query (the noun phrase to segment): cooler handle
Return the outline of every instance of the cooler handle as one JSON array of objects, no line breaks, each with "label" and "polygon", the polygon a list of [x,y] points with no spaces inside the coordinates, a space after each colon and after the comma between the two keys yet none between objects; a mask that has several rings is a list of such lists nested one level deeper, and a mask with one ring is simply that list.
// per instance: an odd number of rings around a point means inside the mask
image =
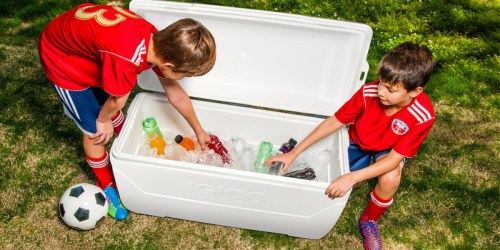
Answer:
[{"label": "cooler handle", "polygon": [[368,74],[369,66],[368,62],[366,61],[364,61],[362,65],[361,74],[360,73],[360,78],[357,84],[356,89],[359,89],[365,82]]}]

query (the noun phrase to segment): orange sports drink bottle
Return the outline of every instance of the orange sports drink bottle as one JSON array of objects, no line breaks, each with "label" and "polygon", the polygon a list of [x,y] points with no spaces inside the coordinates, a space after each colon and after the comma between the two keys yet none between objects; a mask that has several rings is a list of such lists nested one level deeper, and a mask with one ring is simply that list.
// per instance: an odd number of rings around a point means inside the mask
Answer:
[{"label": "orange sports drink bottle", "polygon": [[150,140],[149,142],[150,148],[156,148],[157,150],[157,155],[163,155],[165,154],[164,151],[166,144],[166,143],[163,138],[159,136],[155,133],[152,133],[148,135]]},{"label": "orange sports drink bottle", "polygon": [[180,135],[177,135],[175,138],[175,142],[177,143],[185,149],[187,150],[185,151],[190,151],[195,149],[195,143],[188,137],[184,137]]}]

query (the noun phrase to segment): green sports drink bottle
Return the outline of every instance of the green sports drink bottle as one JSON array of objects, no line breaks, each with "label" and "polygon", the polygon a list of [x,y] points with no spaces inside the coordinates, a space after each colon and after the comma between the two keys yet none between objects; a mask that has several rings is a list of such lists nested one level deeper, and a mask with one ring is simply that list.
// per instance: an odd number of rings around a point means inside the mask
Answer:
[{"label": "green sports drink bottle", "polygon": [[147,117],[149,118],[145,118],[142,122],[142,125],[144,130],[147,134],[148,136],[152,133],[156,133],[158,136],[163,138],[163,136],[157,124],[157,122],[155,118],[153,117]]},{"label": "green sports drink bottle", "polygon": [[267,159],[271,157],[272,153],[273,146],[270,142],[264,141],[262,141],[259,146],[258,152],[254,165],[255,172],[263,173],[267,173],[269,169],[269,167],[268,166],[264,166],[263,164]]}]

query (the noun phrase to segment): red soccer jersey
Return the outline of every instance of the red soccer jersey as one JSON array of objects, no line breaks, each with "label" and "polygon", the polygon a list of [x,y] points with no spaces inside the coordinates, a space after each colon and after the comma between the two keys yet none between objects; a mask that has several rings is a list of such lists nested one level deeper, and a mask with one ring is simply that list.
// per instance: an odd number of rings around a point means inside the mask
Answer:
[{"label": "red soccer jersey", "polygon": [[411,103],[390,117],[386,115],[384,106],[379,99],[377,92],[379,82],[375,81],[364,85],[355,93],[351,99],[347,102],[335,113],[335,117],[341,122],[345,124],[350,124],[349,133],[350,140],[359,145],[363,150],[372,151],[377,151],[393,149],[398,153],[406,157],[413,157],[430,131],[435,119],[434,111],[431,102],[425,93],[422,93],[412,100]]},{"label": "red soccer jersey", "polygon": [[111,95],[118,96],[126,94],[132,90],[135,85],[137,74],[151,67],[147,62],[147,55],[151,34],[158,31],[154,26],[129,10],[105,5],[97,5],[86,3],[66,12],[50,22],[41,35],[39,43],[39,54],[45,72],[50,81],[62,88],[70,90],[83,90],[91,86],[101,87]]}]

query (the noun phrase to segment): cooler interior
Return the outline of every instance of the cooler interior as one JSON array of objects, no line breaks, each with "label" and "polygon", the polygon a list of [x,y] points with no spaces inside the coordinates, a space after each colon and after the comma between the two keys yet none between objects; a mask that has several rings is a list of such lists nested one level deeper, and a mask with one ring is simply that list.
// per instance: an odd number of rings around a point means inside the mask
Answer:
[{"label": "cooler interior", "polygon": [[[284,113],[267,110],[202,101],[193,100],[193,105],[200,122],[207,131],[216,135],[221,139],[226,139],[236,136],[243,138],[257,150],[260,141],[268,141],[272,143],[274,150],[278,150],[280,146],[291,138],[296,139],[299,143],[324,119],[295,114]],[[195,135],[186,121],[168,102],[165,96],[160,94],[140,93],[135,101],[134,110],[129,110],[126,129],[120,134],[118,153],[139,158],[147,161],[152,159],[138,154],[139,149],[144,143],[145,133],[142,128],[142,120],[148,117],[153,117],[157,120],[159,128],[163,131],[169,130],[185,136]],[[306,182],[317,182],[328,183],[346,172],[346,151],[345,144],[348,139],[344,127],[338,132],[333,134],[314,144],[299,156],[296,161],[306,162],[317,170],[318,166],[313,157],[323,150],[329,150],[331,153],[328,164],[321,168],[324,172],[322,180],[302,180]],[[234,169],[226,169],[230,171],[237,171],[232,174],[254,174],[258,176],[275,177],[279,179],[288,177],[270,175]],[[188,163],[193,168],[216,169],[218,167]],[[160,159],[160,165],[169,166],[177,162],[165,159]]]}]

